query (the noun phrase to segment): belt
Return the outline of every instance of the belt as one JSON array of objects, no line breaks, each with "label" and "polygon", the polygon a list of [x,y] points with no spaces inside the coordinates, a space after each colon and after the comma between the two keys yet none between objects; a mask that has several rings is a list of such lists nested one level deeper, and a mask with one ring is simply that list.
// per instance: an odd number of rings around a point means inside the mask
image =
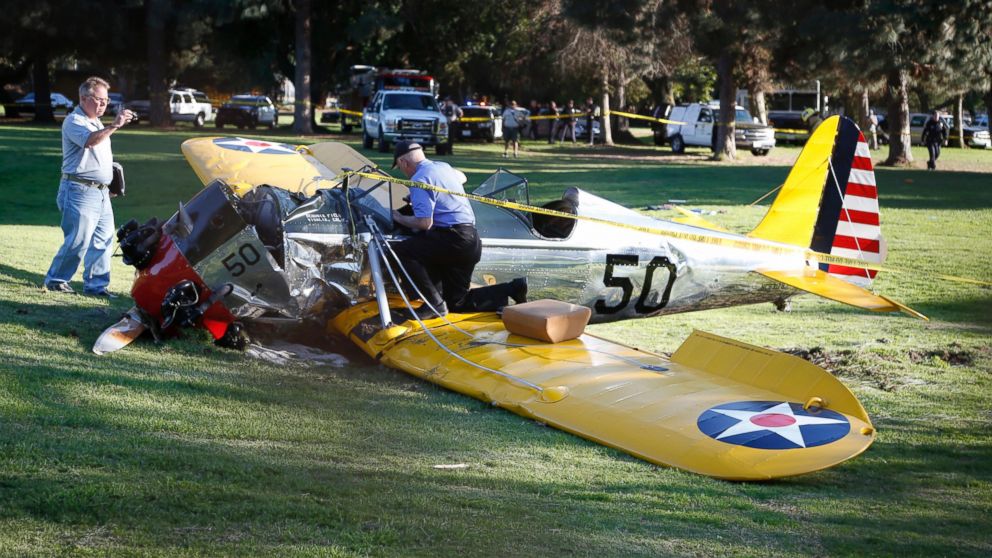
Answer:
[{"label": "belt", "polygon": [[110,185],[101,183],[97,181],[90,180],[81,178],[75,175],[64,173],[61,175],[63,180],[67,180],[86,186],[96,188],[101,190],[106,188]]}]

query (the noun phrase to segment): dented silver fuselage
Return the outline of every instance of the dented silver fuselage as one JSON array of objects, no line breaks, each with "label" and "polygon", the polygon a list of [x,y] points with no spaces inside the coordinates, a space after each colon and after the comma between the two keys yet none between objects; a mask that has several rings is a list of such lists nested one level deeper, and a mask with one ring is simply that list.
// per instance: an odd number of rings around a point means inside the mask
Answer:
[{"label": "dented silver fuselage", "polygon": [[[551,298],[591,307],[595,323],[744,304],[784,300],[798,291],[753,272],[760,269],[800,270],[806,267],[804,249],[776,244],[777,250],[757,251],[732,245],[740,236],[651,218],[589,193],[572,188],[548,206],[578,215],[579,219],[548,216],[472,201],[484,250],[472,280],[482,286],[527,276],[530,299]],[[192,237],[210,246],[193,267],[212,290],[229,283],[233,288],[223,302],[239,320],[327,320],[342,308],[375,297],[368,258],[369,231],[363,220],[370,217],[391,242],[407,235],[393,226],[390,211],[406,193],[404,185],[364,179],[322,190],[306,200],[294,199],[283,193],[269,199],[260,194],[238,198],[220,180],[210,184],[185,207],[196,216]],[[500,170],[473,193],[497,200],[530,202],[525,179]],[[699,242],[686,238],[695,234],[729,242]],[[259,218],[258,203],[279,206]],[[657,230],[686,234],[665,235]],[[384,263],[397,265],[388,257]]]}]

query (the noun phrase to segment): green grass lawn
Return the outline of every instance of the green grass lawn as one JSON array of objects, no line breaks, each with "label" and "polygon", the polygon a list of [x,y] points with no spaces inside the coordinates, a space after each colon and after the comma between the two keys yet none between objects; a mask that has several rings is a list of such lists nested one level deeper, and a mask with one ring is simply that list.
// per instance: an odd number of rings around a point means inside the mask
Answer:
[{"label": "green grass lawn", "polygon": [[[374,364],[339,341],[347,367],[274,365],[212,346],[200,332],[158,345],[144,340],[104,358],[89,353],[97,334],[132,305],[126,297],[112,301],[43,292],[40,282],[61,239],[55,203],[61,144],[57,128],[6,125],[0,133],[0,359],[0,556],[171,556],[225,555],[710,556],[987,556],[992,553],[992,296],[988,287],[943,280],[938,274],[992,280],[992,151],[945,149],[940,172],[909,169],[877,170],[889,264],[905,273],[880,275],[877,289],[931,316],[930,323],[894,315],[875,315],[809,296],[797,297],[789,314],[761,305],[596,326],[594,332],[648,349],[672,352],[694,327],[771,348],[808,351],[857,393],[879,431],[878,440],[864,455],[827,471],[771,483],[735,484],[657,467]],[[747,205],[784,180],[799,148],[777,148],[768,159],[743,155],[739,164],[709,163],[703,150],[679,157],[651,147],[594,148],[527,143],[520,159],[501,159],[502,145],[458,144],[451,160],[477,183],[499,165],[523,174],[531,180],[532,202],[548,201],[574,185],[638,209],[676,199],[718,213],[707,218],[742,233],[755,225],[767,207]],[[214,130],[155,132],[141,126],[114,134],[115,153],[127,170],[129,196],[115,203],[117,222],[167,216],[201,187],[178,150],[183,139]],[[115,258],[111,290],[127,294],[133,273]],[[283,129],[261,136],[291,143],[299,141]],[[382,165],[389,155],[366,153]],[[357,148],[358,135],[343,138]]]}]

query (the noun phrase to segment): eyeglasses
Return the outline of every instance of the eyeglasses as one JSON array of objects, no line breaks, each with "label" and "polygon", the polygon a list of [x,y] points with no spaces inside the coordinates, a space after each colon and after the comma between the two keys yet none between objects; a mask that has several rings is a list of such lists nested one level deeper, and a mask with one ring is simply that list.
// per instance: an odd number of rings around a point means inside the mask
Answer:
[{"label": "eyeglasses", "polygon": [[109,98],[97,97],[91,95],[87,95],[87,97],[91,99],[96,102],[96,103],[101,105],[105,105],[109,104]]}]

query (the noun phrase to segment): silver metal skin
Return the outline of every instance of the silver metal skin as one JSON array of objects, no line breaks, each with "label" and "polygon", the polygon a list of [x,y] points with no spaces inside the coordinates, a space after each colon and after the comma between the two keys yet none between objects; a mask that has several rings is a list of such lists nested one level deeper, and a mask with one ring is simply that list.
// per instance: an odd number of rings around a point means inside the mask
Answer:
[{"label": "silver metal skin", "polygon": [[[472,201],[483,246],[483,255],[474,272],[473,282],[480,285],[504,282],[522,276],[528,277],[530,299],[551,298],[591,307],[595,323],[762,302],[782,302],[799,291],[753,272],[758,270],[799,271],[809,268],[803,248],[749,238],[775,250],[756,250],[688,240],[586,220],[566,220],[553,223],[529,213]],[[367,218],[383,230],[390,226],[389,209],[403,193],[401,185],[393,184],[367,194],[354,186],[346,193],[352,204],[344,204],[342,190],[322,192],[301,204],[283,220],[284,266],[280,267],[262,243],[253,226],[247,225],[194,266],[211,290],[229,282],[234,287],[224,303],[238,318],[294,320],[332,316],[339,309],[377,297],[382,308],[385,295],[382,279],[381,253],[372,248]],[[577,214],[630,226],[703,235],[715,239],[740,240],[741,236],[651,218],[584,191],[569,188],[561,200]],[[495,199],[529,201],[526,181],[501,170],[475,190]],[[386,235],[392,242],[403,238],[402,234]]]},{"label": "silver metal skin", "polygon": [[[569,237],[561,239],[543,239],[534,231],[528,231],[526,218],[503,223],[512,229],[499,238],[483,233],[483,258],[476,267],[473,279],[480,284],[498,283],[523,275],[528,277],[530,298],[553,298],[593,308],[592,322],[604,322],[744,304],[775,301],[796,294],[797,290],[758,275],[755,270],[801,270],[807,267],[802,247],[755,241],[787,250],[785,255],[689,241],[587,221],[577,220]],[[742,237],[648,217],[583,191],[577,190],[578,213],[625,224],[731,239]],[[489,208],[507,213],[511,210]]]}]

